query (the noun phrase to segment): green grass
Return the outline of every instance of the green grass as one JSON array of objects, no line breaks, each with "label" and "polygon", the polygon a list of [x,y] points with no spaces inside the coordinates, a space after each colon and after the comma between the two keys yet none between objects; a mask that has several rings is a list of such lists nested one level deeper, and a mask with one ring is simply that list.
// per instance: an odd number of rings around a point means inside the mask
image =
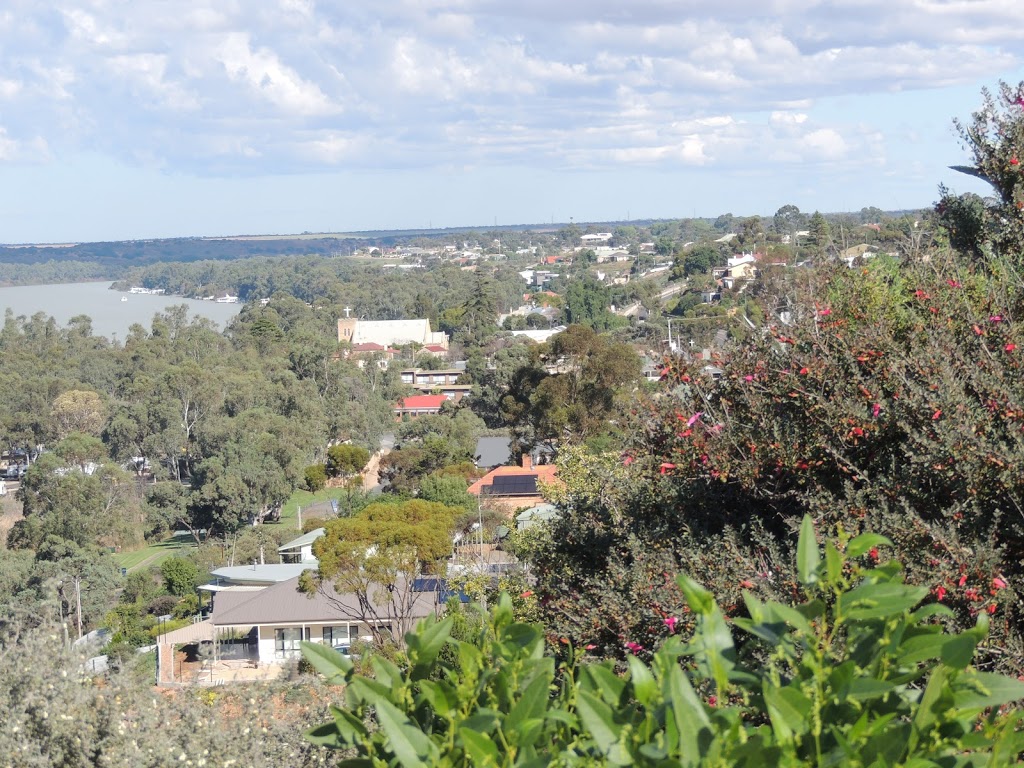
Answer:
[{"label": "green grass", "polygon": [[156,565],[172,555],[184,552],[194,547],[194,541],[190,534],[182,534],[150,545],[146,547],[135,551],[118,553],[113,555],[114,560],[118,567],[125,568],[131,571],[143,565],[147,566]]},{"label": "green grass", "polygon": [[315,494],[304,490],[296,490],[282,508],[280,524],[298,529],[297,511],[300,506],[305,508],[314,504],[334,499],[339,499],[348,491],[343,488],[327,488]]}]

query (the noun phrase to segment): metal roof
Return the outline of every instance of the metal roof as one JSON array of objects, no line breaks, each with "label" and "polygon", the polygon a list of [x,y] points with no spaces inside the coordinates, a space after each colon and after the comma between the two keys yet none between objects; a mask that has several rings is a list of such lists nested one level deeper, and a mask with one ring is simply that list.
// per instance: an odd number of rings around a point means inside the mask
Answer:
[{"label": "metal roof", "polygon": [[310,531],[297,538],[278,547],[278,552],[282,552],[299,549],[303,547],[311,544],[316,540],[325,534],[325,529],[321,527]]},{"label": "metal roof", "polygon": [[298,577],[303,571],[318,566],[314,561],[304,563],[294,564],[269,564],[222,567],[211,572],[212,576],[227,581],[245,584],[274,584]]},{"label": "metal roof", "polygon": [[[329,622],[333,620],[350,620],[363,612],[355,595],[319,591],[310,595],[299,591],[297,577],[252,594],[223,593],[216,596],[211,620],[216,627]],[[424,592],[413,601],[412,614],[416,619],[433,613],[437,595],[431,592]],[[221,602],[223,597],[230,598]]]}]

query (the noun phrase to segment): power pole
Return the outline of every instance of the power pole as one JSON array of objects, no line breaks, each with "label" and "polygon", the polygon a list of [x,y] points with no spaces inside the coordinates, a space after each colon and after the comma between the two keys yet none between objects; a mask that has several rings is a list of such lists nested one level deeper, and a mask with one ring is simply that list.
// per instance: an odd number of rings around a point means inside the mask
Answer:
[{"label": "power pole", "polygon": [[81,579],[79,576],[75,576],[74,583],[75,584],[76,598],[77,626],[78,637],[79,641],[83,637],[82,628],[82,618],[81,595]]}]

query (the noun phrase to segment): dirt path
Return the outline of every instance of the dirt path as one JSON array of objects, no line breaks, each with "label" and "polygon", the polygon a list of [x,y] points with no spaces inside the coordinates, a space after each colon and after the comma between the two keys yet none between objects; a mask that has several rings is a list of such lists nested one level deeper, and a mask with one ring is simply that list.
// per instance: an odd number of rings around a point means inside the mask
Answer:
[{"label": "dirt path", "polygon": [[14,492],[18,487],[17,483],[8,483],[7,485],[7,492],[5,496],[0,497],[0,549],[5,547],[8,534],[11,529],[17,521],[23,519],[22,504],[14,499]]},{"label": "dirt path", "polygon": [[365,491],[371,490],[379,484],[379,467],[381,459],[390,452],[390,448],[385,448],[373,454],[362,472],[362,486]]}]

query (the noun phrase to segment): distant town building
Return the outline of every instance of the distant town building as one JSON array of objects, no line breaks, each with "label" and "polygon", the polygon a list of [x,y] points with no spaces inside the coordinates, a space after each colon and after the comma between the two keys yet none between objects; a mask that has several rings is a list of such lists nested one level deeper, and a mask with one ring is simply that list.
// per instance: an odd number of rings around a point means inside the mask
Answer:
[{"label": "distant town building", "polygon": [[338,342],[347,342],[353,345],[376,344],[385,347],[392,347],[410,344],[418,344],[424,346],[436,346],[448,350],[449,338],[445,333],[432,331],[428,319],[377,321],[360,320],[356,318],[346,317],[338,319]]}]

